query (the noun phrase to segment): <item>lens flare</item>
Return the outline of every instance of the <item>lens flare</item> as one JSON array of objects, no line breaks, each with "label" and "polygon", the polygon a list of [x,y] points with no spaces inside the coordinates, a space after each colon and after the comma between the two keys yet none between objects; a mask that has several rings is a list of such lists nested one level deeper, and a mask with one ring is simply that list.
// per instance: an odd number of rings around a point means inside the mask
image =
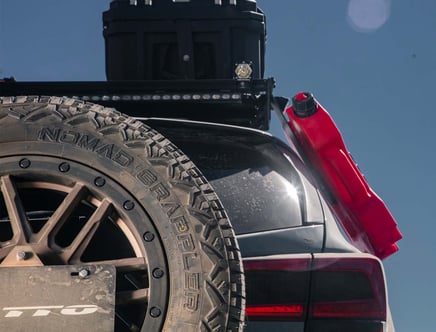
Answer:
[{"label": "lens flare", "polygon": [[359,32],[369,33],[377,30],[385,24],[389,18],[390,14],[390,0],[350,0],[348,5],[347,12],[347,18],[349,23],[353,28],[355,30]]}]

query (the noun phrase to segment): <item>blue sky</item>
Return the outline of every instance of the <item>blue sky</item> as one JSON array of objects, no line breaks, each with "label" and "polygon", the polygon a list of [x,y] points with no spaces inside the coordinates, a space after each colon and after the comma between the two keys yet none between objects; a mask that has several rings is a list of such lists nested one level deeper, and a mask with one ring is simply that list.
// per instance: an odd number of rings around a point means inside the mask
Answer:
[{"label": "blue sky", "polygon": [[[268,21],[267,76],[274,76],[277,82],[276,95],[291,96],[300,90],[311,91],[332,115],[342,132],[355,160],[376,192],[383,198],[396,218],[404,237],[400,244],[400,251],[385,261],[391,307],[398,332],[434,331],[436,264],[435,256],[436,246],[435,194],[436,180],[435,170],[436,112],[433,100],[436,77],[436,2],[432,0],[273,0],[258,0],[260,7],[266,12]],[[110,0],[21,0],[0,0],[0,77],[13,75],[20,80],[104,80],[104,46],[101,31],[101,12],[107,8]],[[280,127],[274,121],[271,131],[280,137]]]}]

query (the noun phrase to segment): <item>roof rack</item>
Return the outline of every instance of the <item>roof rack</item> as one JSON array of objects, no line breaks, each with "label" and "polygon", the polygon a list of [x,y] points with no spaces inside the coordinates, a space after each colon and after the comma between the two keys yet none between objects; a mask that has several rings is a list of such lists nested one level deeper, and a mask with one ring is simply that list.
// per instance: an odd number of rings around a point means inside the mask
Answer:
[{"label": "roof rack", "polygon": [[222,123],[243,126],[265,130],[269,128],[271,102],[274,80],[270,78],[246,81],[239,81],[234,79],[224,80],[127,81],[91,82],[17,82],[9,80],[0,80],[0,96],[35,95],[62,96],[75,98],[100,104],[107,107],[113,107],[122,112],[135,117],[162,117]]}]

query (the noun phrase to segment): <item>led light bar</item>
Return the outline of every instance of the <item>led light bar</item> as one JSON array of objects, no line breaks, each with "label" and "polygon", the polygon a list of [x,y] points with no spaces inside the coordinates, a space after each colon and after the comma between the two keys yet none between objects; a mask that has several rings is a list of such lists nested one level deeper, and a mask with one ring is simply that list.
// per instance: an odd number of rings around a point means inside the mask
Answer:
[{"label": "led light bar", "polygon": [[212,93],[210,94],[162,94],[130,95],[94,95],[72,96],[73,98],[80,99],[84,101],[96,102],[103,101],[130,101],[134,102],[149,101],[213,101],[237,101],[242,100],[242,93]]},{"label": "led light bar", "polygon": [[60,96],[77,99],[102,105],[102,106],[115,108],[119,111],[134,117],[161,117],[221,123],[243,126],[265,130],[269,129],[270,109],[274,79],[251,79],[247,81],[240,81],[233,78],[214,80],[209,79],[199,80],[123,81],[97,82],[17,82],[7,79],[0,80],[0,96],[20,96],[24,95],[45,96]]}]

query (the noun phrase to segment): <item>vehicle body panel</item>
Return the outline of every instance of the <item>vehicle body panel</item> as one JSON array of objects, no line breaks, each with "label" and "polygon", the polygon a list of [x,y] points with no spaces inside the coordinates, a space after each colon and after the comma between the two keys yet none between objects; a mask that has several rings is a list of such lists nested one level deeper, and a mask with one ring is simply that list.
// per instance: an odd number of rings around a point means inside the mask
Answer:
[{"label": "vehicle body panel", "polygon": [[[306,287],[304,303],[312,304],[312,278],[317,275],[317,268],[313,266],[318,259],[332,261],[339,265],[343,262],[356,260],[357,267],[361,258],[374,263],[381,272],[382,290],[386,289],[382,264],[377,258],[369,254],[363,254],[347,240],[346,235],[335,218],[309,171],[291,148],[274,137],[261,131],[233,126],[185,121],[177,121],[158,119],[143,119],[147,123],[156,128],[182,148],[206,175],[219,195],[223,193],[222,201],[228,212],[237,234],[246,270],[247,292],[247,306],[253,304],[253,293],[263,292],[273,297],[277,289],[284,294]],[[275,222],[264,217],[264,228],[259,228],[260,220],[253,220],[249,227],[238,219],[239,214],[233,211],[253,198],[253,188],[257,188],[256,194],[263,197],[262,182],[268,181],[268,174],[284,168],[292,169],[287,179],[297,190],[298,199],[281,191],[283,199],[288,201],[288,207],[300,210],[298,214],[289,214],[289,218],[301,218],[298,222],[293,221],[286,227],[274,228]],[[248,313],[247,332],[270,331],[346,331],[351,329],[357,331],[388,331],[388,325],[393,326],[389,316],[387,325],[384,320],[350,319],[310,319],[310,309],[306,310],[303,318],[287,318],[260,320],[252,320]],[[291,262],[297,262],[303,258],[308,265],[305,285],[301,284],[299,268],[294,273],[290,267],[288,279],[279,279],[278,274],[264,275],[253,286],[249,266],[249,262],[258,260],[268,265],[272,261],[284,258]],[[216,162],[218,168],[237,168],[233,163],[240,167],[235,173],[240,174],[247,182],[250,175],[260,183],[247,190],[240,190],[223,186],[219,181],[219,176],[225,177],[229,174],[212,172],[210,159]],[[258,161],[266,156],[263,160],[268,166],[268,171],[258,178],[252,175],[259,170]],[[273,199],[271,208],[280,213],[284,203],[278,199]],[[353,287],[353,276],[343,277],[348,279],[347,285],[335,284],[331,287],[338,287],[338,293],[341,287]],[[250,153],[257,156],[257,160],[247,165],[238,164],[240,159],[252,160]],[[237,152],[224,163],[218,155],[232,155],[232,150]],[[294,275],[299,275],[300,281],[293,283]],[[387,303],[386,295],[381,294],[382,302]],[[242,184],[233,178],[234,187]],[[240,173],[245,166],[250,172]],[[241,158],[241,150],[247,153]],[[265,288],[269,283],[274,288]],[[259,214],[251,218],[262,218]],[[285,285],[283,280],[290,280]],[[280,185],[275,189],[280,191]],[[373,295],[378,297],[377,292]]]}]

